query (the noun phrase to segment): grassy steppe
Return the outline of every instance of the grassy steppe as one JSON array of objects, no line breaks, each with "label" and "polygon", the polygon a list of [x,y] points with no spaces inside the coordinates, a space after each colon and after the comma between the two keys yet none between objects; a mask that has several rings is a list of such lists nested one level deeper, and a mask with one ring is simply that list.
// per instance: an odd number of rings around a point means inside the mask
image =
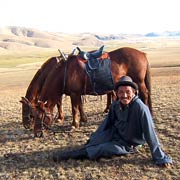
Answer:
[{"label": "grassy steppe", "polygon": [[48,51],[32,52],[34,51],[30,52],[15,53],[9,52],[11,53],[0,55],[0,68],[13,68],[19,66],[17,65],[25,64],[41,62],[43,62],[48,59],[48,58],[53,56],[57,56],[59,55],[57,50],[46,50]]},{"label": "grassy steppe", "polygon": [[46,61],[49,57],[58,55],[58,50],[35,53],[34,52],[28,53],[24,52],[21,54],[9,54],[5,56],[0,56],[0,152],[0,179],[17,180],[44,179],[61,179],[94,180],[98,179],[103,180],[159,180],[179,180],[180,176],[180,164],[179,160],[180,154],[180,136],[179,132],[180,124],[180,93],[179,89],[180,85],[180,59],[180,45],[177,39],[163,40],[156,39],[155,41],[131,42],[108,42],[106,49],[107,51],[121,47],[127,46],[136,48],[146,53],[152,67],[152,98],[154,114],[154,119],[156,130],[164,151],[173,158],[173,164],[171,168],[166,169],[155,166],[152,162],[148,146],[141,147],[138,152],[129,156],[125,156],[108,159],[101,159],[100,161],[78,160],[73,160],[63,161],[58,164],[54,163],[51,156],[55,151],[64,149],[66,150],[73,149],[80,146],[86,142],[90,134],[95,131],[105,116],[103,112],[106,102],[105,96],[101,100],[95,96],[87,97],[87,101],[84,106],[85,111],[88,117],[88,123],[75,130],[71,130],[70,125],[72,121],[70,98],[66,96],[63,101],[65,116],[65,120],[64,124],[60,126],[53,124],[52,128],[59,131],[55,136],[51,134],[40,139],[33,137],[33,132],[25,129],[22,125],[21,103],[19,103],[21,96],[24,96],[28,86],[35,73],[42,63]]},{"label": "grassy steppe", "polygon": [[[180,38],[148,38],[146,39],[127,40],[115,41],[106,41],[104,50],[106,51],[110,51],[121,47],[130,47],[138,49],[146,53],[150,63],[152,67],[165,66],[179,66],[180,64]],[[10,52],[5,54],[1,54],[0,57],[0,68],[13,68],[19,66],[17,65],[25,64],[41,62],[41,63],[45,62],[49,57],[60,55],[57,49],[52,49],[44,48],[43,50],[39,50],[39,52],[35,51],[21,52],[17,51],[17,53]],[[82,50],[94,50],[94,47],[88,46],[90,47],[81,47]],[[64,51],[67,53],[71,53],[72,48],[68,48]]]}]

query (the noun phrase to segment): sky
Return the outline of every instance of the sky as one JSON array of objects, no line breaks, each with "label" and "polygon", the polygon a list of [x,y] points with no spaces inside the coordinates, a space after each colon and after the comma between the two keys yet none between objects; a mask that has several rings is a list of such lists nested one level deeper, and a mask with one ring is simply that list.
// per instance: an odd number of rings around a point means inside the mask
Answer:
[{"label": "sky", "polygon": [[123,33],[144,34],[150,32],[159,32],[180,30],[180,13],[179,8],[180,0],[0,0],[0,27],[11,26],[17,26],[31,28],[53,32],[76,33],[82,33],[86,32],[95,33],[111,33],[116,34]]}]

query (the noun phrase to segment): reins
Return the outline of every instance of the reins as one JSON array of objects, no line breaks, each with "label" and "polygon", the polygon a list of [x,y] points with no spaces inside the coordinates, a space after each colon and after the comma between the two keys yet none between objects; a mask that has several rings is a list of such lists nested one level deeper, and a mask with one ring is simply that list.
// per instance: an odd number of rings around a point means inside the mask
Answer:
[{"label": "reins", "polygon": [[[54,130],[45,123],[45,119],[46,117],[50,117],[52,115],[53,117],[53,114],[52,113],[48,113],[44,111],[43,114],[42,118],[41,119],[41,130],[47,130],[53,133],[54,136],[56,133],[60,133],[60,131],[56,131]],[[54,120],[57,116],[57,113],[55,117]]]},{"label": "reins", "polygon": [[52,115],[54,114],[48,113],[44,111],[41,119],[41,130],[47,130],[53,132],[54,136],[55,135],[55,131],[51,128],[45,123],[45,118],[48,117],[48,118]]}]

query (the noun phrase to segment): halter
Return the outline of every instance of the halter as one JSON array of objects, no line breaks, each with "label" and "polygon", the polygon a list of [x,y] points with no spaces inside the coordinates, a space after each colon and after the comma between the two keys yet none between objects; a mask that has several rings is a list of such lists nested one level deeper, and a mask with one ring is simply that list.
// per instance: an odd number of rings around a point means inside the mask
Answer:
[{"label": "halter", "polygon": [[41,118],[37,118],[39,119],[37,120],[41,122],[41,126],[40,130],[43,131],[44,130],[48,130],[54,133],[55,135],[55,132],[45,123],[45,119],[46,117],[50,119],[52,115],[53,118],[53,114],[49,112],[43,111],[42,113],[42,117]]}]

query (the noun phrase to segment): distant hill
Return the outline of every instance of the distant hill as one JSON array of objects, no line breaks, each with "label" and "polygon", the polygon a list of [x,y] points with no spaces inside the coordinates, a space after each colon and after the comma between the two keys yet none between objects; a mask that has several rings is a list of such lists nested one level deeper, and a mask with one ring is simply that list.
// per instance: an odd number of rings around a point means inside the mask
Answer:
[{"label": "distant hill", "polygon": [[11,51],[37,51],[51,49],[72,49],[73,46],[89,46],[98,47],[103,44],[102,40],[96,37],[96,35],[90,33],[76,34],[72,34],[58,33],[42,31],[35,29],[28,28],[24,27],[8,26],[10,27],[0,28],[0,52]]},{"label": "distant hill", "polygon": [[44,51],[54,49],[59,49],[59,48],[63,50],[69,49],[71,50],[73,46],[97,47],[107,43],[107,42],[117,40],[115,41],[129,40],[141,38],[152,37],[167,36],[171,37],[180,36],[180,31],[172,32],[157,33],[153,32],[145,34],[146,35],[138,34],[96,34],[88,33],[70,34],[55,32],[57,33],[51,32],[41,31],[39,30],[30,28],[14,26],[10,26],[8,27],[0,28],[0,53],[7,52],[5,53],[9,52],[36,51]]},{"label": "distant hill", "polygon": [[12,27],[0,28],[0,48],[6,50],[16,51],[33,50],[38,50],[46,48],[51,48],[51,49],[70,46],[72,43],[73,37],[69,36],[64,34],[47,32],[41,31],[34,29],[27,28],[21,27],[13,27],[15,26]]},{"label": "distant hill", "polygon": [[93,35],[88,34],[86,35],[82,35],[82,39],[81,37],[74,42],[73,41],[73,45],[80,46],[90,46],[88,45],[95,46],[100,46],[104,44],[102,40],[102,39],[96,37],[96,35],[91,34]]},{"label": "distant hill", "polygon": [[160,37],[164,36],[167,37],[179,37],[180,35],[180,31],[166,31],[161,33],[153,32],[151,32],[144,35],[147,37]]},{"label": "distant hill", "polygon": [[[132,35],[120,34],[96,34],[88,33],[70,34],[55,32],[57,33],[51,32],[41,31],[39,30],[30,28],[13,26],[8,26],[10,27],[0,28],[0,52],[8,52],[13,51],[17,52],[28,51],[36,51],[56,49],[61,49],[63,50],[68,49],[73,50],[71,49],[75,46],[80,46],[88,48],[94,47],[98,47],[102,45],[107,43],[107,41],[119,40],[123,40],[127,39],[132,36]],[[133,35],[137,37],[142,36],[140,35]]]}]

